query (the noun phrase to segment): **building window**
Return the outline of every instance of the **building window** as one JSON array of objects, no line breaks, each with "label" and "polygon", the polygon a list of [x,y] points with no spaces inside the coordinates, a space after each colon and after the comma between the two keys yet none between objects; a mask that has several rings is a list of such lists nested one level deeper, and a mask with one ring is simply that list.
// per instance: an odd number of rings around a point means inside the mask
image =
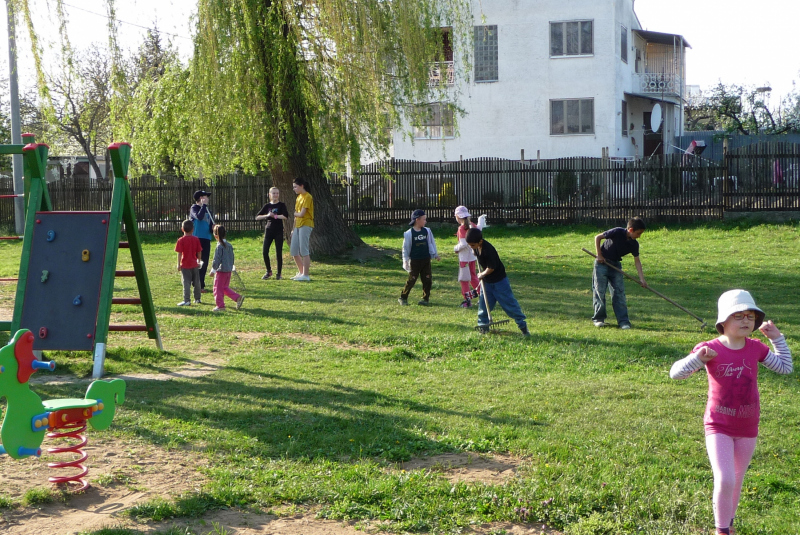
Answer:
[{"label": "building window", "polygon": [[622,100],[621,117],[622,136],[626,137],[628,136],[627,109],[627,102],[624,100]]},{"label": "building window", "polygon": [[569,100],[551,100],[551,127],[550,131],[551,135],[580,134],[594,134],[593,99],[571,99]]},{"label": "building window", "polygon": [[454,110],[451,105],[444,103],[434,103],[423,106],[418,106],[415,113],[414,139],[446,139],[455,137],[454,122]]},{"label": "building window", "polygon": [[570,21],[568,22],[550,22],[550,56],[553,57],[587,55],[593,55],[593,21]]},{"label": "building window", "polygon": [[628,63],[628,31],[625,26],[621,26],[621,58],[623,62]]},{"label": "building window", "polygon": [[443,27],[439,29],[441,37],[441,47],[437,52],[437,60],[430,66],[428,87],[450,86],[453,85],[455,80],[454,71],[454,61],[453,50],[451,40],[451,28],[447,27]]},{"label": "building window", "polygon": [[496,24],[488,26],[474,26],[474,73],[476,82],[487,82],[499,80],[498,63],[498,33]]}]

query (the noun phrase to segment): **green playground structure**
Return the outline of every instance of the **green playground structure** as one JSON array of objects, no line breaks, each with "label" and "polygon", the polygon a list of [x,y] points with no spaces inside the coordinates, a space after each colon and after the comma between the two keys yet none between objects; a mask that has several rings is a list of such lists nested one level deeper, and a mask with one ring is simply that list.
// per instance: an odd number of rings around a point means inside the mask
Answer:
[{"label": "green playground structure", "polygon": [[[23,328],[34,333],[33,350],[84,350],[93,352],[93,378],[101,378],[104,372],[108,332],[113,331],[142,331],[155,340],[159,350],[163,349],[148,279],[127,175],[131,150],[129,143],[113,143],[108,148],[113,165],[114,177],[111,206],[108,211],[77,212],[53,210],[45,178],[49,149],[47,145],[35,143],[33,134],[23,134],[23,145],[0,145],[0,154],[23,154],[25,223],[13,317],[11,321],[0,322],[0,330],[15,333]],[[110,325],[111,309],[114,304],[141,305],[144,317],[144,325]],[[139,297],[113,298],[115,277],[135,277]],[[116,269],[119,251],[122,247],[130,250],[134,270],[122,271]],[[120,242],[123,223],[128,241]]]},{"label": "green playground structure", "polygon": [[82,464],[88,457],[83,449],[88,443],[83,433],[87,430],[87,421],[95,430],[103,430],[109,427],[114,417],[117,405],[124,404],[126,383],[119,379],[92,382],[87,391],[85,398],[55,399],[44,401],[30,389],[29,378],[38,370],[54,370],[55,362],[43,362],[36,359],[32,348],[35,337],[30,331],[24,329],[17,332],[7,346],[0,348],[0,397],[5,397],[7,402],[5,414],[0,431],[0,454],[6,454],[15,459],[41,455],[40,447],[45,437],[53,439],[63,439],[58,446],[48,449],[48,453],[55,455],[65,454],[71,456],[70,460],[48,463],[48,468],[76,470],[80,472],[67,475],[50,477],[49,481],[58,485],[65,485],[70,492],[82,492],[90,486],[85,478],[89,470]]}]

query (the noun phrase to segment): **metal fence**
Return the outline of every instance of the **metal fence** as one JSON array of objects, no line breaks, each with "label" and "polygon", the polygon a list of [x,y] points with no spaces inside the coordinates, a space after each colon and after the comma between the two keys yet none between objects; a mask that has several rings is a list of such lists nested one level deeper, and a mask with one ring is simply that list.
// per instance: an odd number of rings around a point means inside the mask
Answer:
[{"label": "metal fence", "polygon": [[[566,223],[584,222],[613,223],[637,214],[652,222],[722,219],[725,212],[792,210],[800,211],[800,145],[789,143],[758,143],[729,151],[723,162],[681,155],[668,155],[655,159],[631,161],[591,158],[516,161],[495,159],[479,159],[450,162],[424,162],[391,160],[361,167],[357,180],[331,175],[329,183],[334,200],[349,224],[369,225],[406,223],[412,209],[425,208],[430,221],[451,221],[455,205],[467,205],[474,214],[486,213],[493,222]],[[147,176],[131,180],[132,197],[141,232],[175,231],[187,215],[195,189],[212,189],[212,205],[219,221],[223,221],[230,230],[258,230],[262,225],[253,218],[266,200],[272,181],[270,175],[250,176],[233,174],[206,181]],[[56,210],[101,210],[110,208],[111,184],[97,181],[67,179],[50,183],[48,187]],[[0,226],[13,227],[13,206],[11,200],[0,200]],[[10,179],[0,179],[0,194],[13,192]]]}]

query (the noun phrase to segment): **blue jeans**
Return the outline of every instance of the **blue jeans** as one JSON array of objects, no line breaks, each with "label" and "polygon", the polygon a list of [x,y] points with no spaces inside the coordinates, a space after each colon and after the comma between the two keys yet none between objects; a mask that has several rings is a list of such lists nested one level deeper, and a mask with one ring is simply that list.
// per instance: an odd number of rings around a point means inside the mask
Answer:
[{"label": "blue jeans", "polygon": [[[495,283],[489,283],[483,282],[483,290],[485,293],[485,297],[488,302],[490,312],[499,303],[501,307],[508,316],[515,321],[520,329],[527,329],[526,316],[522,313],[520,305],[514,296],[507,276],[500,281]],[[478,327],[485,327],[489,325],[489,320],[483,295],[477,298],[479,302],[478,313]]]},{"label": "blue jeans", "polygon": [[[618,325],[622,326],[630,323],[628,315],[624,285],[624,276],[619,272],[605,265],[595,261],[592,281],[594,313],[592,319],[594,321],[605,321],[607,316],[606,307],[606,291],[610,284],[612,303],[612,307],[617,320]],[[622,269],[621,263],[606,260],[606,264]]]}]

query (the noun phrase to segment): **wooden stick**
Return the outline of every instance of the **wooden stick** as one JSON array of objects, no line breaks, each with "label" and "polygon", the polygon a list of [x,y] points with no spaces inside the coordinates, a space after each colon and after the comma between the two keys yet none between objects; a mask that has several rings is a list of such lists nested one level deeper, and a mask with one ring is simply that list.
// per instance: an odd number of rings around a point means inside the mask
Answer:
[{"label": "wooden stick", "polygon": [[[605,265],[613,269],[629,279],[634,281],[639,285],[655,294],[688,314],[702,323],[701,328],[706,327],[707,323],[701,318],[674,301],[648,286],[643,285],[639,279],[632,276],[610,264],[606,263]],[[596,259],[596,255],[584,248],[582,248],[583,251]]]}]

